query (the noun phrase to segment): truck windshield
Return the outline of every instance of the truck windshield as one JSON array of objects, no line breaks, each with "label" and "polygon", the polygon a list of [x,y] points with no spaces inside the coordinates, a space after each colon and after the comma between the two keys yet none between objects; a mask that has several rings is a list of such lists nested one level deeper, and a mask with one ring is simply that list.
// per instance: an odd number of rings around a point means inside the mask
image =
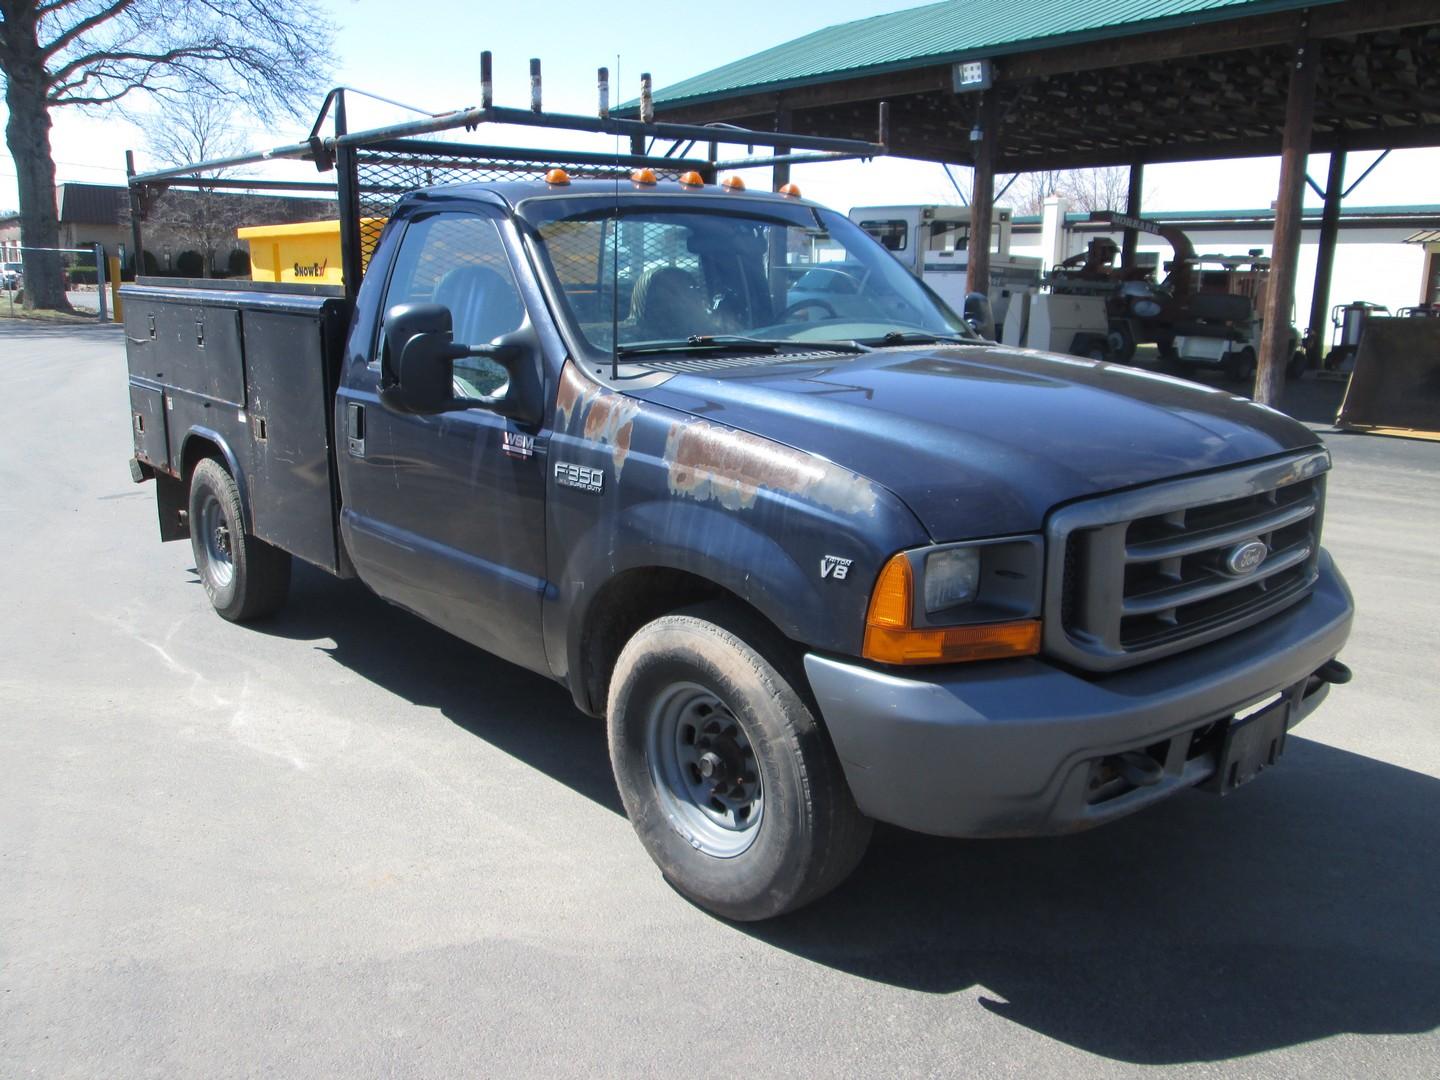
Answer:
[{"label": "truck windshield", "polygon": [[579,335],[598,353],[691,348],[703,339],[810,345],[829,341],[871,344],[902,340],[974,339],[958,316],[869,236],[841,215],[802,206],[784,207],[784,214],[734,205],[712,210],[613,204],[535,222],[544,260]]}]

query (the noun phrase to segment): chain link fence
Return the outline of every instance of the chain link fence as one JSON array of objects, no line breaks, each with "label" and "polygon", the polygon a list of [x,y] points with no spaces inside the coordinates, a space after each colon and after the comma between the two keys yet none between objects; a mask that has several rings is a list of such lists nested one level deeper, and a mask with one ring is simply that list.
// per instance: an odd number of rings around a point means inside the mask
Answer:
[{"label": "chain link fence", "polygon": [[11,245],[4,250],[5,259],[0,262],[0,311],[9,316],[23,314],[25,300],[24,253],[43,254],[48,253],[58,257],[64,281],[66,298],[78,314],[107,318],[110,307],[107,276],[100,259],[98,245],[85,248],[42,247]]}]

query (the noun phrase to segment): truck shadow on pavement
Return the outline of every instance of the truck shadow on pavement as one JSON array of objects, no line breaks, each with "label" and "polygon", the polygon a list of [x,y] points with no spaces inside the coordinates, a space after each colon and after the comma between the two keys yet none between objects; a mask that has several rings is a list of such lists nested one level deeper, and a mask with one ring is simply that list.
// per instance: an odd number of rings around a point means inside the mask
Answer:
[{"label": "truck shadow on pavement", "polygon": [[569,693],[556,682],[490,655],[378,598],[357,581],[341,582],[296,561],[288,605],[276,617],[249,625],[258,631],[297,640],[333,639],[335,646],[317,645],[337,662],[375,684],[419,706],[438,709],[448,720],[619,815],[625,813],[610,771],[604,724],[577,711]]},{"label": "truck shadow on pavement", "polygon": [[[1192,792],[1100,830],[1059,839],[977,842],[940,839],[880,827],[865,861],[850,881],[815,905],[766,924],[730,924],[734,931],[849,975],[932,995],[973,994],[985,1009],[1049,1037],[1112,1059],[1143,1064],[1222,1060],[1347,1033],[1425,1033],[1440,1023],[1440,780],[1292,735],[1285,761],[1272,774],[1224,799]],[[289,608],[257,629],[298,640],[334,639],[333,659],[410,702],[439,709],[447,719],[616,813],[623,813],[609,768],[603,725],[575,710],[567,692],[553,682],[485,654],[374,597],[358,583],[339,583],[298,564]]]},{"label": "truck shadow on pavement", "polygon": [[1440,780],[1293,736],[1279,769],[1224,799],[1193,792],[1094,832],[1058,839],[992,842],[947,841],[889,829],[878,831],[869,855],[851,882],[812,908],[745,931],[772,945],[863,978],[941,995],[974,987],[982,1007],[1052,1038],[1105,1057],[1142,1064],[1222,1060],[1345,1033],[1390,1034],[1428,1032],[1440,1024]]}]

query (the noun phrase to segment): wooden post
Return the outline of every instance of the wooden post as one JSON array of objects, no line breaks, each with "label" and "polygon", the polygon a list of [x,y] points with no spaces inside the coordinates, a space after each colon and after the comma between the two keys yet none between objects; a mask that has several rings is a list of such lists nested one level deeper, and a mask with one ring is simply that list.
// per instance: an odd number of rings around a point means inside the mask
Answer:
[{"label": "wooden post", "polygon": [[[789,163],[777,163],[772,168],[772,190],[779,191],[782,186],[790,182],[791,170]],[[774,130],[778,132],[786,132],[791,130],[793,119],[791,111],[787,108],[782,108],[777,105]],[[777,145],[774,149],[775,156],[782,156],[790,152],[790,147],[786,145]]]},{"label": "wooden post", "polygon": [[[1138,218],[1142,212],[1143,164],[1137,162],[1131,165],[1128,185],[1126,209],[1127,217]],[[1138,231],[1133,229],[1125,229],[1123,239],[1121,265],[1124,270],[1132,270],[1135,265],[1138,242]]]},{"label": "wooden post", "polygon": [[1308,39],[1308,19],[1301,23],[1301,33],[1294,48],[1288,91],[1271,262],[1254,399],[1263,404],[1276,405],[1283,390],[1287,364],[1290,358],[1290,333],[1302,221],[1302,202],[1312,125],[1319,54],[1318,45]]},{"label": "wooden post", "polygon": [[1307,351],[1307,367],[1314,369],[1320,366],[1325,344],[1325,332],[1329,311],[1330,291],[1342,200],[1346,153],[1344,149],[1337,149],[1331,153],[1325,192],[1325,200],[1320,232],[1316,274],[1309,321],[1309,347]]},{"label": "wooden post", "polygon": [[972,132],[974,163],[974,185],[971,203],[971,224],[967,263],[966,291],[988,294],[990,286],[990,243],[993,213],[995,162],[999,132],[996,92],[993,88],[981,93],[977,108],[978,140]]}]

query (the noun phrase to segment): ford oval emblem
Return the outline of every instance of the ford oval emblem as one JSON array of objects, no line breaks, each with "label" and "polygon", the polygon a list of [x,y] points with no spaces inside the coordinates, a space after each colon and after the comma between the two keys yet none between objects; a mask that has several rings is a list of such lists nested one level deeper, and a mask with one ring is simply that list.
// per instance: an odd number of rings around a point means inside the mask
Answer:
[{"label": "ford oval emblem", "polygon": [[1267,545],[1258,539],[1241,543],[1231,550],[1226,557],[1225,566],[1230,573],[1237,576],[1245,576],[1255,571],[1265,560],[1269,553]]}]

